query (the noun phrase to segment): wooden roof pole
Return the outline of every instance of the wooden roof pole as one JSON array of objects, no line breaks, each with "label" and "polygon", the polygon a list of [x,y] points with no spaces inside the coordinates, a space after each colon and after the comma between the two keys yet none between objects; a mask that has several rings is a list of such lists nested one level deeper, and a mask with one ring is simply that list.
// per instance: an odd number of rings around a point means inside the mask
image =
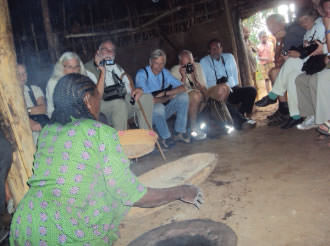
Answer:
[{"label": "wooden roof pole", "polygon": [[[228,0],[223,0],[224,5],[225,9],[226,18],[228,26],[229,34],[231,38],[232,48],[233,54],[236,60],[236,63],[238,60],[238,56],[236,39],[235,34],[233,28],[233,22],[232,18],[231,11]],[[242,84],[241,81],[240,73],[238,70],[239,83]],[[238,69],[239,71],[239,66]]]},{"label": "wooden roof pole", "polygon": [[35,152],[35,149],[29,124],[29,119],[26,110],[21,88],[16,76],[16,56],[14,48],[12,31],[7,0],[0,0],[0,111],[8,124],[7,127],[12,131],[12,139],[16,142],[17,148],[13,155],[13,161],[11,169],[8,176],[8,183],[16,206],[28,189],[27,180],[32,174],[33,153]]},{"label": "wooden roof pole", "polygon": [[44,26],[48,43],[48,49],[50,53],[51,57],[53,63],[56,63],[57,59],[59,56],[59,52],[57,44],[57,38],[52,29],[49,11],[48,0],[41,0],[42,13],[43,17]]}]

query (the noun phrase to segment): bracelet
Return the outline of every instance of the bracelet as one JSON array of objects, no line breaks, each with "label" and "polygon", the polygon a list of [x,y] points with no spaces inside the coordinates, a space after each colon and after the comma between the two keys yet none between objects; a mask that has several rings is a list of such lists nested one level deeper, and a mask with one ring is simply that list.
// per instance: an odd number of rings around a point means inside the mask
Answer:
[{"label": "bracelet", "polygon": [[326,35],[329,34],[330,34],[330,30],[327,30],[325,33]]}]

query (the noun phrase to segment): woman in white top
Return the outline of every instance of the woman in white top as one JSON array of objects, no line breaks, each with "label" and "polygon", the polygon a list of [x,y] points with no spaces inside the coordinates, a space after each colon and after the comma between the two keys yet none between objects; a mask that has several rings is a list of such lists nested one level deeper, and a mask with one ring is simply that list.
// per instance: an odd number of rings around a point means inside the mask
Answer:
[{"label": "woman in white top", "polygon": [[47,84],[46,90],[47,108],[47,114],[50,119],[54,110],[53,97],[54,90],[56,86],[59,79],[65,75],[72,73],[77,73],[88,76],[92,81],[96,83],[97,79],[94,74],[91,73],[86,70],[80,58],[76,53],[72,52],[66,52],[61,55],[61,56],[55,65],[53,73],[49,80]]}]

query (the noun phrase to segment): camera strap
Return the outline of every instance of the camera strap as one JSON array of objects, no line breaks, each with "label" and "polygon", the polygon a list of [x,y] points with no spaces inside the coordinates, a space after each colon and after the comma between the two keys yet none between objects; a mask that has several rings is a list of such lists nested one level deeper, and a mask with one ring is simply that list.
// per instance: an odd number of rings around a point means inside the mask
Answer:
[{"label": "camera strap", "polygon": [[32,86],[28,85],[27,86],[29,89],[29,95],[32,102],[34,106],[37,106],[38,104],[36,98],[32,89]]},{"label": "camera strap", "polygon": [[[164,91],[165,87],[165,83],[164,80],[165,82],[164,73],[162,70],[161,74],[162,72],[162,82],[161,91]],[[148,77],[149,78],[147,69],[145,67],[143,68],[146,74],[147,78],[148,81]]]},{"label": "camera strap", "polygon": [[[214,73],[215,73],[215,78],[217,81],[218,77],[217,79],[217,74],[214,61],[212,57],[210,56],[211,61],[212,61]],[[228,75],[227,70],[225,66],[225,62],[223,56],[220,57],[222,63],[224,67],[227,78],[229,78]]]}]

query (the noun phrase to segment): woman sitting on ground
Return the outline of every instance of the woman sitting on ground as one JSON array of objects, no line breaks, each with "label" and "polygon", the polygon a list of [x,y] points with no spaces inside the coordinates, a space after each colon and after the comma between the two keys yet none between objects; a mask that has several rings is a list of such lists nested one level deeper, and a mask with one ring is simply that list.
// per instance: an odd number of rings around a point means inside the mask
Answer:
[{"label": "woman sitting on ground", "polygon": [[[111,245],[118,237],[118,226],[131,206],[144,207],[156,207],[175,200],[179,200],[199,206],[202,201],[201,192],[194,186],[187,185],[164,189],[153,189],[144,187],[130,170],[129,161],[123,152],[119,142],[117,132],[112,128],[97,121],[102,93],[88,77],[78,74],[69,74],[60,79],[54,91],[54,104],[55,108],[49,125],[45,126],[40,134],[38,148],[34,159],[33,175],[28,182],[30,189],[20,203],[15,213],[11,227],[10,240],[11,245]],[[99,83],[105,80],[99,79]]]},{"label": "woman sitting on ground", "polygon": [[94,74],[86,70],[80,58],[76,53],[72,52],[66,52],[61,55],[61,56],[55,65],[53,73],[50,78],[47,84],[46,90],[47,108],[47,114],[50,119],[54,110],[53,96],[54,90],[59,79],[65,75],[72,73],[77,73],[88,76],[92,81],[96,82],[98,80],[97,79]]}]

